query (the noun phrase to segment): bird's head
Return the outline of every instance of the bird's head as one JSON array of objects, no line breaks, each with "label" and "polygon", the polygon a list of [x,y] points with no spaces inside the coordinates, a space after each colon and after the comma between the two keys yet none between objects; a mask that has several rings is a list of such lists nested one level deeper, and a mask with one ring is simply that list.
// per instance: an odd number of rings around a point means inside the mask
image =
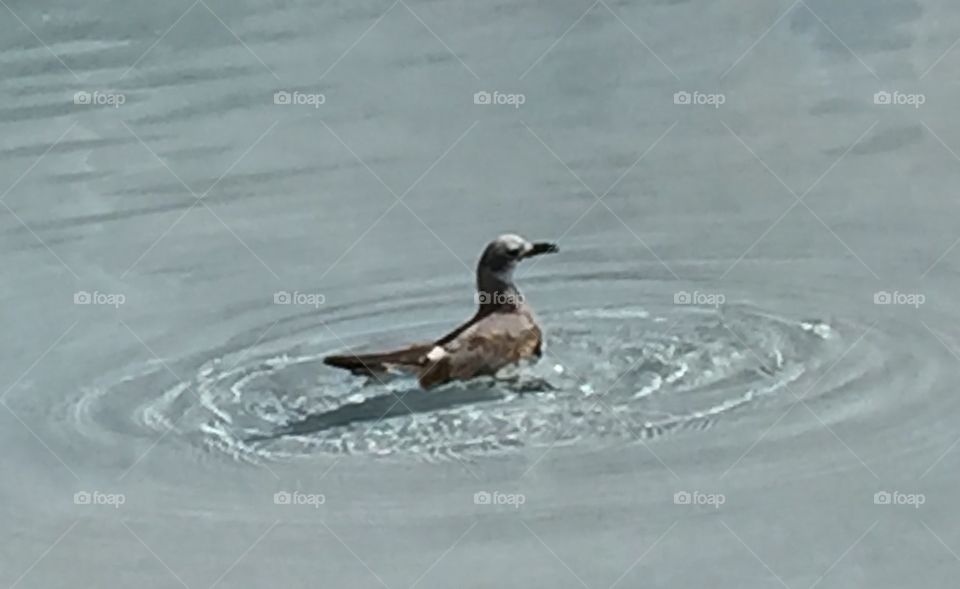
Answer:
[{"label": "bird's head", "polygon": [[477,268],[478,292],[490,296],[497,293],[510,292],[515,292],[516,288],[513,283],[513,272],[520,261],[545,254],[555,253],[560,250],[556,244],[548,242],[531,242],[518,235],[512,234],[506,234],[500,236],[488,244],[481,257]]},{"label": "bird's head", "polygon": [[512,234],[506,234],[500,236],[488,244],[481,257],[479,265],[480,269],[487,269],[496,273],[500,273],[512,271],[520,261],[544,254],[555,253],[559,251],[557,244],[546,242],[531,242],[518,235]]}]

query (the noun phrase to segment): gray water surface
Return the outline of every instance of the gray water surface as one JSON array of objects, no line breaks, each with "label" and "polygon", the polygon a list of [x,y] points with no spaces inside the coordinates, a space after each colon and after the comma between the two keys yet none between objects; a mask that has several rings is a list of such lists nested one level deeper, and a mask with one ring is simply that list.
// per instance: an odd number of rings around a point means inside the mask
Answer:
[{"label": "gray water surface", "polygon": [[[0,11],[0,238],[4,329],[0,366],[0,530],[0,585],[15,587],[704,587],[952,587],[960,567],[958,343],[958,212],[960,19],[954,6],[938,0],[719,2],[680,1],[547,3],[133,1],[8,3]],[[517,278],[548,334],[544,359],[501,378],[457,384],[424,394],[410,378],[359,379],[321,365],[323,355],[346,348],[376,349],[439,336],[473,313],[473,268],[483,244],[505,231],[559,241],[562,253],[522,266]]]}]

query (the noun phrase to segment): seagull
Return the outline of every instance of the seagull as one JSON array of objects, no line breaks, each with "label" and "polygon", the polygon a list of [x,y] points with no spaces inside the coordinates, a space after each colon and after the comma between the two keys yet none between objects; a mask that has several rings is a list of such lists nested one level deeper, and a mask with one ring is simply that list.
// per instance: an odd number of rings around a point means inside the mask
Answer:
[{"label": "seagull", "polygon": [[364,375],[396,371],[416,374],[421,387],[428,389],[453,381],[493,375],[503,368],[526,359],[539,359],[544,347],[543,334],[529,305],[513,281],[514,271],[519,262],[536,256],[559,252],[558,245],[547,242],[532,243],[519,235],[505,234],[486,245],[478,263],[476,279],[478,309],[470,320],[434,342],[410,345],[398,350],[382,353],[333,355],[324,358],[324,364]]}]

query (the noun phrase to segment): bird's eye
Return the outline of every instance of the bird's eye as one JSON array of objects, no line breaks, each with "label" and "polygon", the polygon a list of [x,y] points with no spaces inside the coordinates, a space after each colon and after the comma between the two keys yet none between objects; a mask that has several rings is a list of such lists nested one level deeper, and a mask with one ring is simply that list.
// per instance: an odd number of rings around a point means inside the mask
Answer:
[{"label": "bird's eye", "polygon": [[521,252],[521,248],[517,247],[512,247],[507,250],[507,254],[511,257],[517,257],[519,256]]}]

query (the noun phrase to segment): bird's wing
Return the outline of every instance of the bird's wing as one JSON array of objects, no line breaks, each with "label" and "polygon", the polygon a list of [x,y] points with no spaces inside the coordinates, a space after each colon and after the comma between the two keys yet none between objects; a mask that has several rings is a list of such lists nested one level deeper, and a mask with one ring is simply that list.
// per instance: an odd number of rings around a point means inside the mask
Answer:
[{"label": "bird's wing", "polygon": [[435,345],[431,344],[415,344],[402,349],[381,353],[359,354],[344,354],[325,357],[323,361],[326,365],[346,369],[358,374],[370,374],[389,371],[394,368],[410,370],[416,370],[426,363],[425,356]]},{"label": "bird's wing", "polygon": [[493,375],[503,367],[533,356],[539,356],[542,343],[542,332],[528,313],[493,313],[476,321],[449,341],[434,348],[425,355],[426,362],[421,369],[419,378],[421,386],[428,388],[452,380],[470,378],[483,375]]},{"label": "bird's wing", "polygon": [[381,353],[352,354],[348,353],[325,357],[323,361],[326,365],[349,370],[357,374],[371,374],[379,372],[385,372],[391,369],[400,369],[415,370],[424,366],[427,362],[425,355],[437,346],[444,346],[475,325],[484,315],[479,311],[475,316],[441,338],[432,343],[413,344],[402,349]]}]

